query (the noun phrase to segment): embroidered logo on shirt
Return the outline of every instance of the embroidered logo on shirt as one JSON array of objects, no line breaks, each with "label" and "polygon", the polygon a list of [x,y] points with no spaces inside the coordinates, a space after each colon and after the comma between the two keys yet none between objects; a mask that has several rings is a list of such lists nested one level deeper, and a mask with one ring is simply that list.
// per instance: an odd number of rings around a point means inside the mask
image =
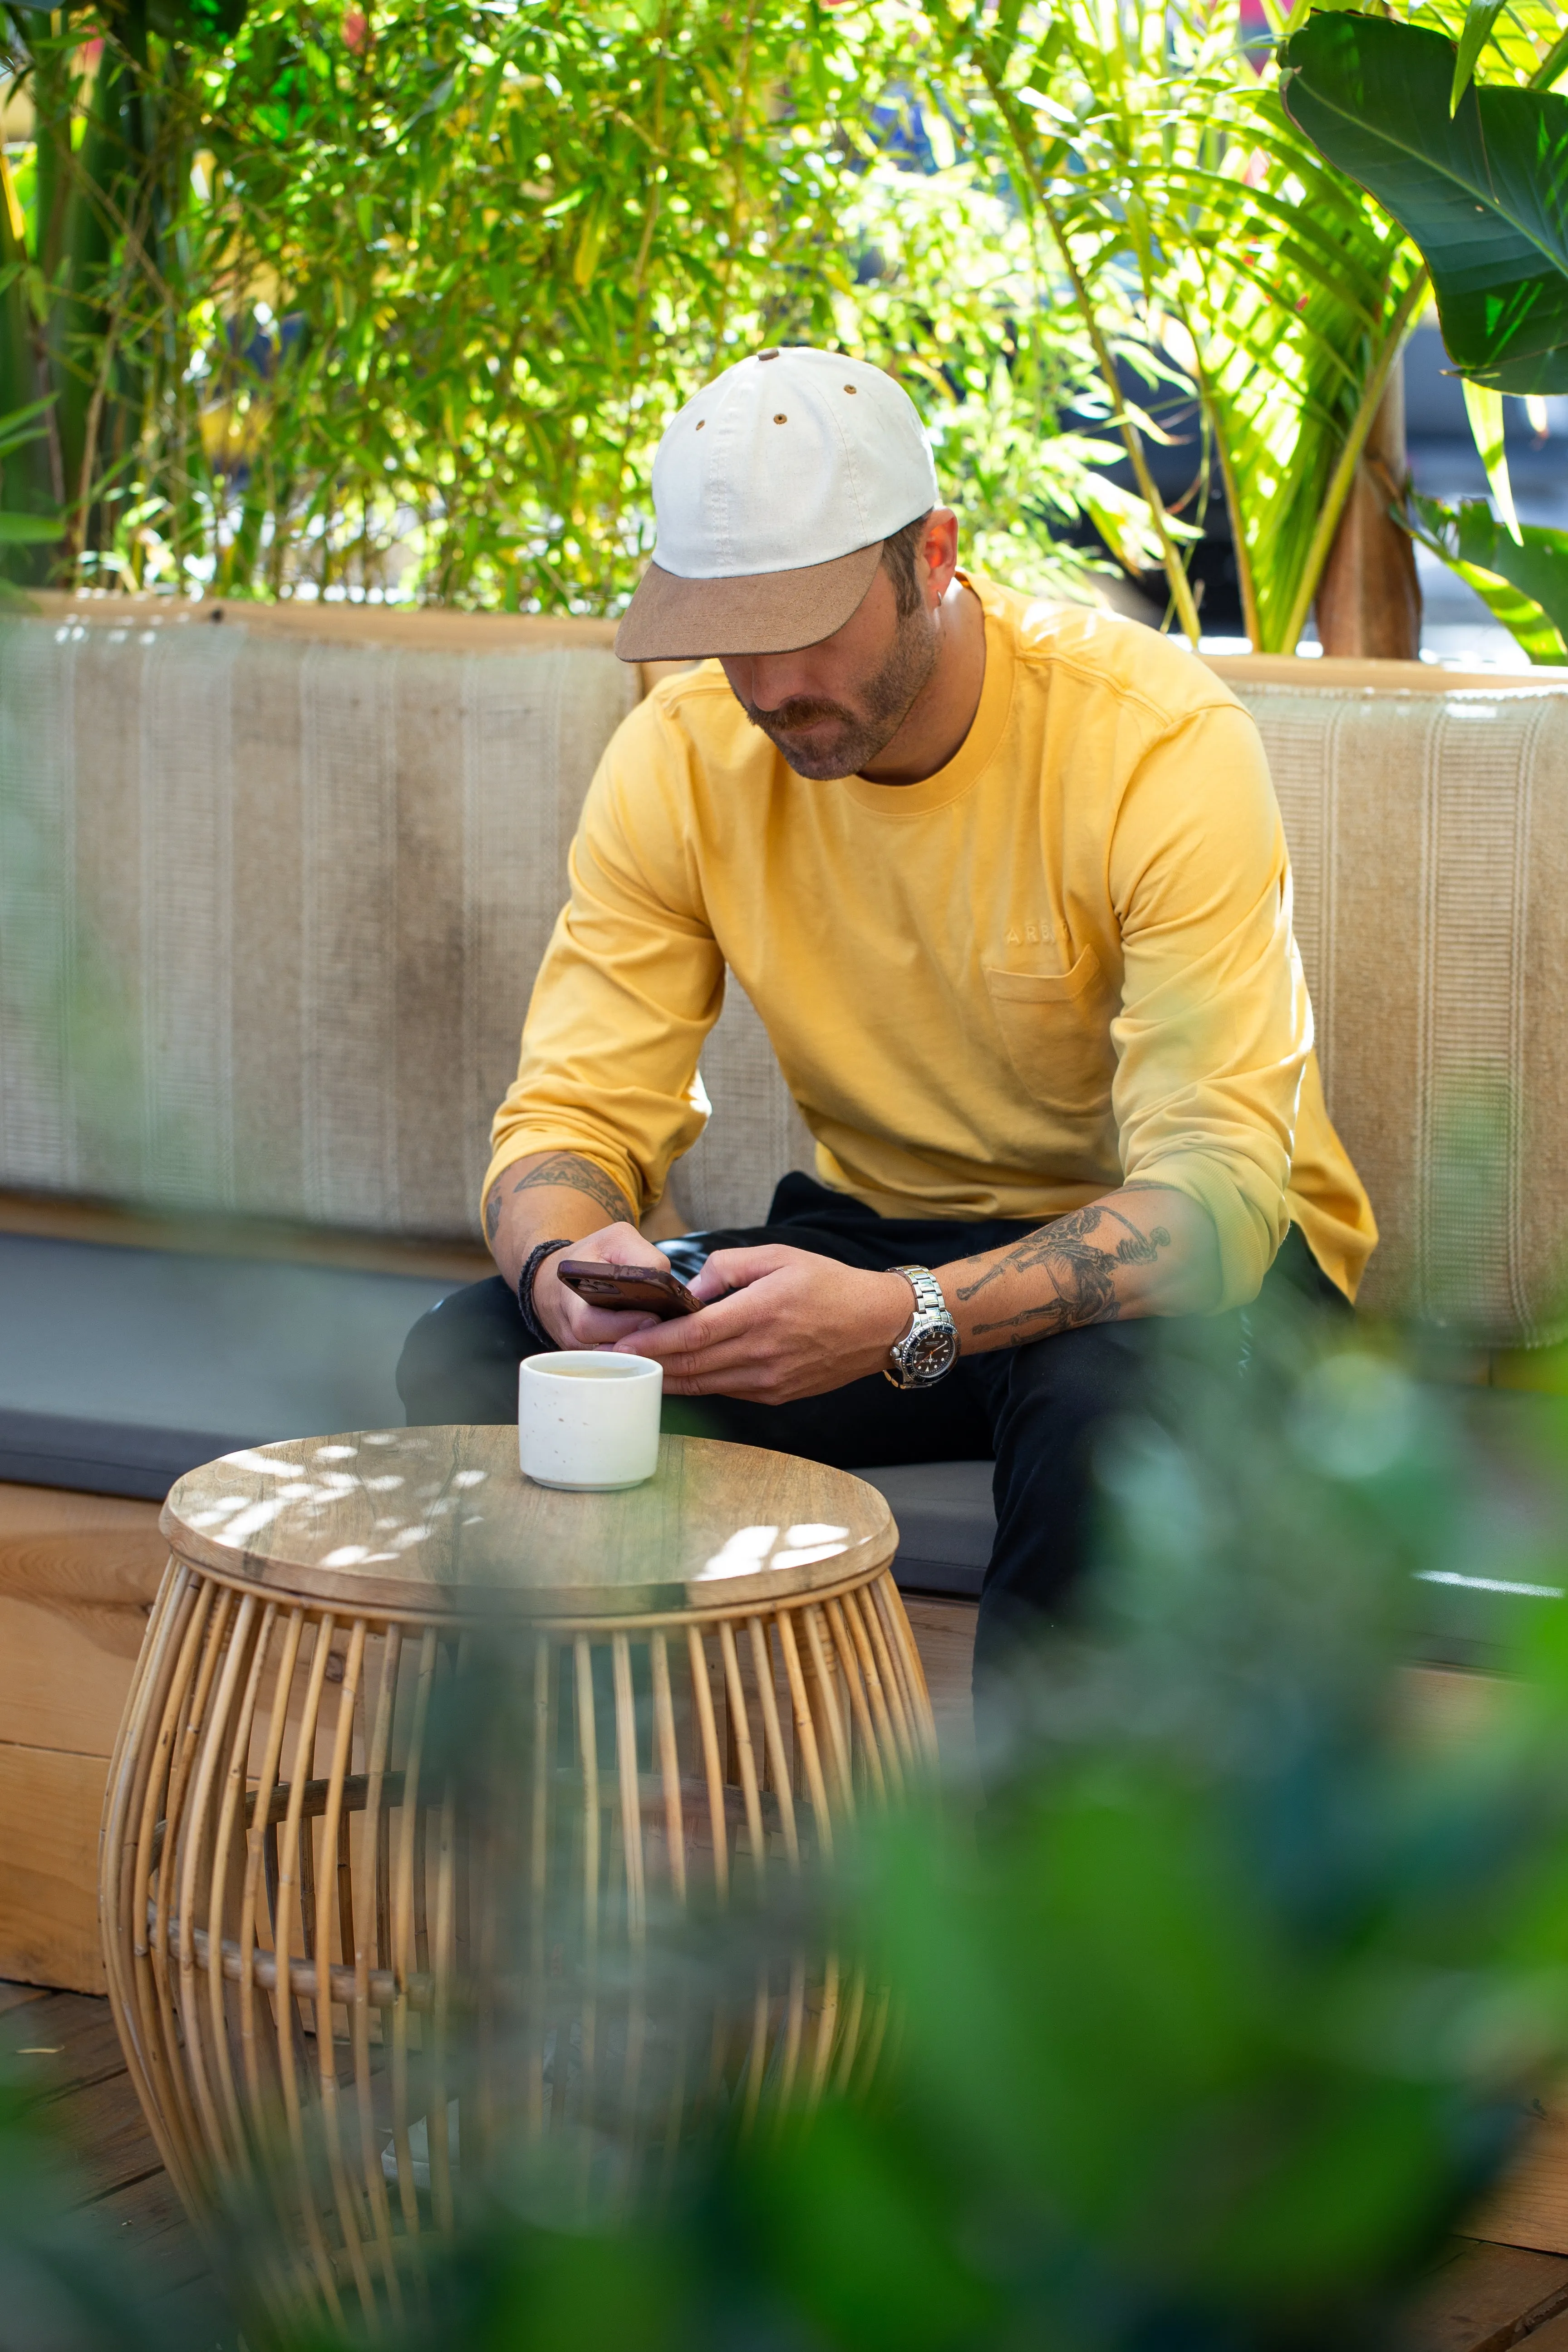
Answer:
[{"label": "embroidered logo on shirt", "polygon": [[1010,927],[1005,934],[1006,945],[1016,946],[1025,943],[1038,944],[1043,938],[1048,941],[1052,935],[1048,928],[1044,929],[1034,923],[1026,923],[1021,930],[1016,927]]}]

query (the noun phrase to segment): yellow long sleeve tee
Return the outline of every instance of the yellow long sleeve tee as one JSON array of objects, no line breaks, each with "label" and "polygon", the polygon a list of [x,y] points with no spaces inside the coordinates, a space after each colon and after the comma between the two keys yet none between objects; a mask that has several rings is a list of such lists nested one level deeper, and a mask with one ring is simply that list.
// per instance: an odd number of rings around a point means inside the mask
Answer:
[{"label": "yellow long sleeve tee", "polygon": [[979,708],[963,746],[942,771],[910,786],[802,780],[745,717],[716,663],[663,682],[616,731],[590,789],[570,858],[571,894],[539,972],[524,1028],[519,1075],[495,1118],[487,1184],[522,1154],[564,1148],[594,1160],[647,1213],[708,1116],[697,1065],[731,970],[756,1006],[816,1144],[818,1179],[890,1216],[1047,1220],[1135,1179],[1177,1188],[1206,1209],[1219,1238],[1224,1307],[1251,1299],[1293,1219],[1325,1272],[1352,1297],[1377,1235],[1368,1199],[1328,1118],[1312,1047],[1311,1011],[1291,928],[1290,875],[1279,816],[1257,729],[1231,694],[1189,653],[1132,622],[1037,603],[970,576],[984,613],[986,665]]}]

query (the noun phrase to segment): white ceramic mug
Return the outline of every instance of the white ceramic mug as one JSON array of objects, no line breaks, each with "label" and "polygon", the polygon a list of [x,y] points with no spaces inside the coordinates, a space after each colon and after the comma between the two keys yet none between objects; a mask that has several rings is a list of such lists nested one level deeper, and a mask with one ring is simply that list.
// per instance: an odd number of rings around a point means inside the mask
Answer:
[{"label": "white ceramic mug", "polygon": [[591,1350],[538,1355],[521,1360],[519,1378],[520,1463],[524,1475],[544,1487],[605,1491],[633,1486],[652,1477],[657,1468],[662,1391],[662,1366],[657,1361],[627,1354]]}]

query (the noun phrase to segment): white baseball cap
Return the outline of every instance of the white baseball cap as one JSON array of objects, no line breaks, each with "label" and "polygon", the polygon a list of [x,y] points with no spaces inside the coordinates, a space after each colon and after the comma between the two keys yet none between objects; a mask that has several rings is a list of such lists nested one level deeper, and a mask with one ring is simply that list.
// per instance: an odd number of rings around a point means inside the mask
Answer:
[{"label": "white baseball cap", "polygon": [[730,367],[676,415],[661,439],[652,467],[657,534],[654,556],[619,625],[615,650],[624,661],[793,651],[833,634],[857,609],[875,576],[884,540],[936,506],[940,497],[930,443],[911,401],[889,375],[873,366],[812,347],[765,350]]}]

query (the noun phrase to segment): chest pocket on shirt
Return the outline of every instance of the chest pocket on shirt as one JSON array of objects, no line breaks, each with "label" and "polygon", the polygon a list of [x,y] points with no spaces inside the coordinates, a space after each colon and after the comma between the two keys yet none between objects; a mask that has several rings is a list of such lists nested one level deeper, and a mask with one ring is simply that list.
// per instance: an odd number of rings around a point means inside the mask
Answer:
[{"label": "chest pocket on shirt", "polygon": [[1100,969],[1092,950],[1086,947],[1068,973],[1052,975],[1024,974],[984,966],[984,975],[1009,1057],[1020,1080],[1035,1100],[1068,1117],[1080,1118],[1104,1114],[1116,1062],[1108,1033],[1111,1008],[1105,1003]]}]

